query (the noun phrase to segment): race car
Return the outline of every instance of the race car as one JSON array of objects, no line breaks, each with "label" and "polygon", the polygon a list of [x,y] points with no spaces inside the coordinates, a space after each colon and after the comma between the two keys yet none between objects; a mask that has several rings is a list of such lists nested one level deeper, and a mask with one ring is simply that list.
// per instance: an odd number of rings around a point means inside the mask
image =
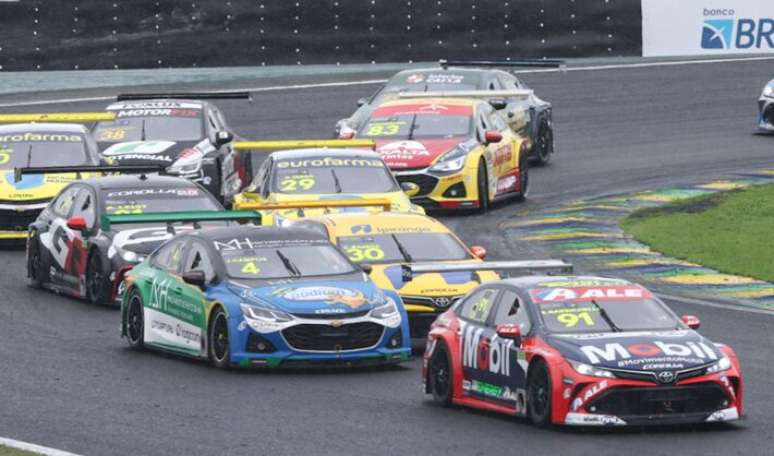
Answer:
[{"label": "race car", "polygon": [[264,218],[264,224],[279,224],[286,220],[323,213],[344,211],[373,213],[384,210],[418,213],[425,213],[422,208],[411,203],[408,195],[418,191],[417,186],[409,183],[400,185],[380,157],[371,150],[365,149],[374,147],[373,141],[321,140],[289,141],[267,141],[235,142],[234,149],[242,151],[272,151],[263,161],[251,185],[235,197],[233,207],[242,210],[260,210]]},{"label": "race car", "polygon": [[116,102],[107,106],[107,112],[116,114],[114,119],[97,123],[93,131],[103,156],[115,160],[118,164],[139,165],[165,165],[167,174],[187,178],[202,185],[224,204],[228,205],[233,197],[250,181],[251,171],[250,157],[235,153],[230,145],[235,136],[218,107],[204,100],[213,99],[250,99],[249,92],[225,92],[219,93],[125,94],[119,95]]},{"label": "race car", "polygon": [[477,209],[484,213],[492,202],[512,198],[524,201],[529,191],[527,148],[527,141],[512,131],[490,103],[475,99],[441,97],[443,93],[402,94],[400,100],[384,102],[371,112],[355,137],[375,140],[377,151],[395,174],[399,183],[414,183],[420,188],[411,200],[429,209]]},{"label": "race car", "polygon": [[774,133],[774,79],[766,84],[758,100],[758,110],[759,112],[757,122],[756,133]]},{"label": "race car", "polygon": [[423,360],[422,377],[426,392],[442,405],[454,404],[528,417],[535,425],[612,426],[718,422],[739,420],[743,411],[743,379],[738,359],[731,347],[713,343],[695,331],[700,325],[698,317],[686,315],[679,318],[658,298],[642,286],[622,280],[587,276],[529,276],[482,284],[470,292],[451,309],[439,317],[431,328]]},{"label": "race car", "polygon": [[[223,211],[221,204],[200,185],[183,178],[142,174],[134,175],[96,177],[69,183],[29,226],[29,237],[27,243],[27,274],[33,286],[42,287],[87,300],[95,304],[109,305],[114,302],[124,275],[132,266],[141,261],[161,243],[172,237],[175,232],[184,228],[170,225],[178,211]],[[147,219],[141,227],[131,226],[119,217],[128,214],[156,214],[162,213],[165,219]],[[244,218],[255,218],[255,213],[245,212]],[[188,229],[192,229],[193,222],[188,222]]]},{"label": "race car", "polygon": [[218,368],[241,367],[299,367],[309,365],[341,366],[397,363],[408,360],[410,354],[408,324],[400,297],[392,291],[379,289],[358,266],[352,263],[319,232],[304,229],[264,226],[260,227],[229,227],[181,234],[166,243],[127,274],[122,309],[122,334],[132,348],[151,347],[197,358],[208,359]]},{"label": "race car", "polygon": [[[554,151],[554,129],[551,103],[541,99],[521,80],[515,74],[497,68],[534,67],[563,67],[563,60],[532,59],[505,61],[440,61],[440,67],[404,70],[396,74],[372,96],[358,100],[358,108],[351,117],[339,121],[336,125],[336,136],[342,138],[348,138],[361,129],[373,111],[385,102],[397,99],[400,93],[433,92],[446,92],[451,95],[466,96],[459,92],[472,92],[489,91],[488,98],[496,102],[497,108],[501,110],[505,119],[514,132],[527,139],[530,160],[538,164],[545,164],[549,162]],[[511,94],[500,92],[509,90]]]},{"label": "race car", "polygon": [[448,272],[421,274],[408,281],[403,280],[401,265],[418,262],[442,262],[452,264],[478,264],[486,255],[486,250],[480,246],[466,247],[458,237],[439,221],[423,215],[384,212],[377,214],[332,214],[295,220],[292,225],[318,230],[326,235],[345,252],[351,261],[370,267],[370,278],[381,288],[394,290],[401,296],[408,314],[411,336],[414,341],[423,342],[431,324],[439,314],[445,311],[467,292],[482,282],[497,280],[501,277],[493,271],[479,271],[475,278],[468,272]]},{"label": "race car", "polygon": [[64,174],[43,172],[39,174],[25,176],[17,181],[14,176],[13,168],[25,166],[96,165],[101,163],[98,148],[85,126],[73,122],[90,122],[113,117],[106,113],[38,113],[34,114],[0,114],[0,123],[13,123],[0,126],[0,221],[0,241],[19,242],[26,239],[28,226],[55,195],[67,184],[79,178],[91,175],[71,173]]}]

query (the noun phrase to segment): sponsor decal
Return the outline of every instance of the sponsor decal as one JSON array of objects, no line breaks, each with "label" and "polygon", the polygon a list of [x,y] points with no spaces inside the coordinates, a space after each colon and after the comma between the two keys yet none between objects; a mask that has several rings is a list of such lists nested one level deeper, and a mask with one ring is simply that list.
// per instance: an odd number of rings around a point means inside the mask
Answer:
[{"label": "sponsor decal", "polygon": [[573,412],[577,411],[582,408],[584,404],[588,402],[591,398],[595,396],[604,390],[608,388],[609,385],[607,379],[586,388],[584,392],[574,399],[571,405],[571,409]]},{"label": "sponsor decal", "polygon": [[372,226],[368,224],[363,224],[361,225],[353,225],[351,228],[351,233],[354,234],[364,233],[365,234],[370,233],[372,230]]},{"label": "sponsor decal", "polygon": [[372,119],[406,115],[438,115],[461,116],[473,116],[473,107],[466,105],[445,105],[434,103],[429,104],[400,104],[384,106],[378,108],[372,113]]},{"label": "sponsor decal", "polygon": [[700,363],[718,359],[717,355],[706,343],[689,341],[684,343],[657,341],[624,345],[620,343],[607,343],[603,346],[597,345],[585,345],[580,347],[581,351],[591,364],[598,364],[604,361],[611,362],[616,361],[619,367],[633,367],[661,363],[668,364]]},{"label": "sponsor decal", "polygon": [[130,109],[117,111],[116,118],[137,117],[196,117],[200,116],[201,111],[189,109],[170,109],[149,108],[145,109]]},{"label": "sponsor decal", "polygon": [[142,109],[162,109],[166,108],[171,109],[171,108],[194,109],[202,109],[203,105],[197,103],[170,101],[146,101],[148,102],[132,103],[117,103],[109,106],[107,110],[112,111]]},{"label": "sponsor decal", "polygon": [[368,301],[361,291],[336,287],[320,286],[314,287],[303,287],[288,289],[278,289],[273,292],[274,295],[289,301],[323,301],[330,305],[341,304],[345,305],[353,309],[357,309]]},{"label": "sponsor decal", "polygon": [[83,142],[83,137],[79,135],[59,133],[36,133],[26,132],[22,133],[5,135],[0,135],[0,142],[8,143],[19,142]]},{"label": "sponsor decal", "polygon": [[461,345],[463,366],[470,368],[487,372],[498,375],[510,376],[510,358],[509,353],[514,344],[514,340],[504,340],[495,335],[491,339],[483,335],[484,329],[469,325],[464,325],[461,329],[463,336],[460,341]]},{"label": "sponsor decal", "polygon": [[415,84],[423,82],[425,79],[424,75],[420,74],[411,74],[406,80],[406,82],[410,84]]},{"label": "sponsor decal", "polygon": [[701,9],[704,19],[701,30],[701,48],[711,50],[746,49],[774,49],[774,19],[767,17],[738,17],[734,8],[719,8],[715,9],[706,7]]},{"label": "sponsor decal", "polygon": [[176,144],[174,141],[132,141],[115,144],[106,149],[102,154],[106,156],[141,155],[154,155],[165,151]]},{"label": "sponsor decal", "polygon": [[280,169],[297,168],[332,167],[382,167],[384,166],[381,160],[364,158],[341,158],[326,157],[322,158],[305,159],[293,160],[282,160],[277,162],[276,167]]},{"label": "sponsor decal", "polygon": [[377,151],[385,160],[412,160],[418,157],[428,157],[432,155],[423,144],[417,141],[399,141],[397,142],[390,142],[378,148]]},{"label": "sponsor decal", "polygon": [[264,248],[276,248],[286,246],[326,245],[328,245],[328,241],[325,239],[261,239],[253,239],[245,237],[246,238],[236,238],[225,241],[213,241],[213,246],[219,251],[233,251]]},{"label": "sponsor decal", "polygon": [[627,300],[632,301],[652,298],[652,294],[641,286],[633,285],[618,285],[589,287],[555,288],[535,288],[530,290],[530,294],[534,302],[539,303],[543,303],[565,301],[586,302],[590,301],[615,300]]},{"label": "sponsor decal", "polygon": [[464,75],[456,74],[441,73],[439,74],[432,74],[428,75],[426,80],[428,84],[461,84],[464,80]]},{"label": "sponsor decal", "polygon": [[518,180],[516,175],[510,175],[497,179],[497,193],[501,193],[509,191],[515,190]]}]

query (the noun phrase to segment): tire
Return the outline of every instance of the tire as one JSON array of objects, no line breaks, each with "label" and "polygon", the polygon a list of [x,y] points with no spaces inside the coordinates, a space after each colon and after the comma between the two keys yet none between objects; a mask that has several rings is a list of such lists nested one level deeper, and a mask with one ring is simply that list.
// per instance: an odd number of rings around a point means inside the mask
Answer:
[{"label": "tire", "polygon": [[525,201],[529,193],[529,160],[525,157],[520,159],[519,169],[519,173],[520,189],[517,195],[517,201]]},{"label": "tire", "polygon": [[553,151],[553,133],[551,128],[549,128],[546,122],[542,122],[540,126],[533,150],[533,157],[537,165],[542,166],[546,165],[550,162]]},{"label": "tire", "polygon": [[478,198],[479,204],[478,213],[486,213],[489,207],[489,201],[488,178],[484,158],[479,161],[477,176]]},{"label": "tire", "polygon": [[436,348],[428,363],[427,380],[429,387],[429,392],[432,394],[434,401],[444,406],[451,405],[453,390],[453,372],[451,362],[446,344],[442,342],[437,342]]},{"label": "tire", "polygon": [[100,254],[98,250],[92,250],[88,258],[86,273],[86,299],[91,303],[97,305],[108,305],[108,301],[110,294],[110,288],[111,284],[109,279],[105,272]]},{"label": "tire", "polygon": [[208,346],[209,356],[214,366],[220,369],[227,369],[231,367],[230,356],[230,349],[228,329],[228,320],[226,314],[222,308],[218,307],[211,318],[208,328]]},{"label": "tire", "polygon": [[530,365],[527,382],[527,413],[531,421],[538,427],[547,427],[551,425],[552,397],[552,393],[550,373],[547,365],[541,359]]},{"label": "tire", "polygon": [[144,347],[144,307],[141,295],[138,290],[134,289],[129,294],[126,319],[126,337],[128,343],[131,349],[139,350]]},{"label": "tire", "polygon": [[32,231],[28,239],[27,264],[27,268],[28,276],[30,279],[31,286],[35,288],[41,288],[45,280],[42,270],[43,266],[41,249],[37,231]]}]

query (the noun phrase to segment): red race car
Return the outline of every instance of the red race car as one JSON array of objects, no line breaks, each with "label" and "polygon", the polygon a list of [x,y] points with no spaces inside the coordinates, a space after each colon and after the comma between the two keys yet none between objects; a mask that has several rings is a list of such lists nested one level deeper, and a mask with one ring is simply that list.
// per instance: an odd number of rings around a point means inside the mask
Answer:
[{"label": "red race car", "polygon": [[423,360],[422,377],[426,392],[443,405],[456,404],[527,417],[539,427],[554,424],[577,425],[632,425],[694,423],[739,420],[742,414],[743,382],[738,360],[731,347],[713,343],[695,331],[700,323],[695,316],[677,317],[664,303],[642,286],[618,279],[576,276],[528,276],[485,283],[474,289],[438,318],[431,327]]}]

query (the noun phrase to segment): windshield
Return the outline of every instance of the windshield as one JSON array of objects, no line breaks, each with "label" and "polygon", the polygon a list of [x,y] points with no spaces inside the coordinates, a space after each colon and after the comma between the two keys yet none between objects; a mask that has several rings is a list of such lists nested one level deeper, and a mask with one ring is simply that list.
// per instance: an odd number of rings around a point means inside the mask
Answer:
[{"label": "windshield", "polygon": [[31,166],[35,167],[48,166],[68,166],[87,165],[91,164],[86,151],[85,139],[82,135],[67,133],[58,133],[54,132],[48,133],[41,132],[27,133],[0,135],[0,167],[9,168]]},{"label": "windshield", "polygon": [[343,193],[383,193],[395,191],[399,188],[394,178],[381,160],[374,158],[342,158],[320,157],[304,159],[281,160],[276,163],[272,187],[273,192],[292,194],[320,194]]},{"label": "windshield", "polygon": [[239,279],[270,279],[348,274],[354,272],[353,266],[332,246],[327,244],[309,245],[280,245],[269,247],[221,250],[221,254],[229,277]]},{"label": "windshield", "polygon": [[396,75],[388,84],[374,99],[371,103],[375,105],[380,103],[386,99],[394,99],[397,94],[401,92],[417,92],[479,90],[481,83],[481,76],[475,73],[462,74],[445,72],[436,72],[434,73],[404,73]]},{"label": "windshield", "polygon": [[357,236],[349,236],[338,238],[338,244],[352,261],[358,263],[393,263],[404,262],[466,260],[471,259],[470,255],[462,244],[458,240],[448,233],[405,233],[401,234],[384,234]]},{"label": "windshield", "polygon": [[461,136],[469,136],[472,128],[472,118],[468,116],[421,114],[407,114],[395,116],[371,118],[363,128],[358,136],[361,137],[414,139],[419,138],[449,138]]},{"label": "windshield", "polygon": [[575,292],[570,289],[533,289],[529,292],[537,305],[543,322],[549,331],[559,333],[618,332],[625,331],[666,330],[681,328],[681,323],[672,312],[641,287],[631,286],[609,286],[611,287],[585,289],[581,292]]},{"label": "windshield", "polygon": [[[176,110],[188,112],[189,116],[151,116],[124,118],[119,118],[114,121],[98,123],[94,131],[94,136],[98,142],[107,143],[114,143],[132,141],[147,141],[158,140],[181,141],[194,141],[201,140],[204,136],[201,116],[201,111],[193,110]],[[155,110],[159,111],[172,111],[170,110]]]},{"label": "windshield", "polygon": [[104,213],[109,214],[132,214],[153,213],[175,211],[195,211],[222,210],[222,207],[209,196],[206,191],[197,187],[179,187],[175,188],[165,187],[152,187],[146,188],[122,189],[103,189]]}]

